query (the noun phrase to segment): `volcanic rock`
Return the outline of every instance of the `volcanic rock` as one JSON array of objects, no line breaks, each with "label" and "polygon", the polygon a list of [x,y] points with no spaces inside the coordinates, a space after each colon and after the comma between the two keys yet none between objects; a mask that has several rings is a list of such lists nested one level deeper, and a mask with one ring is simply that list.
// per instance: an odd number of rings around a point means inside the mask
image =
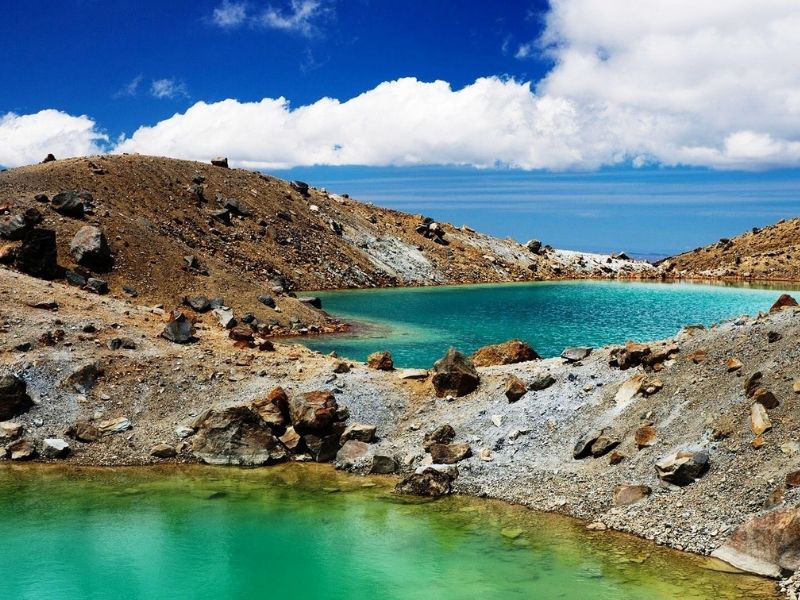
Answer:
[{"label": "volcanic rock", "polygon": [[93,226],[86,225],[77,231],[70,244],[70,252],[75,259],[77,263],[93,270],[102,272],[108,270],[112,264],[112,254],[104,233],[101,229]]},{"label": "volcanic rock", "polygon": [[248,407],[239,405],[220,410],[210,410],[200,424],[192,442],[192,453],[204,462],[210,464],[252,466],[268,464],[284,460],[288,456],[285,448],[258,414]]},{"label": "volcanic rock", "polygon": [[432,382],[437,397],[443,397],[449,394],[456,396],[462,396],[468,394],[476,389],[480,382],[480,378],[471,360],[451,346],[442,359],[438,360],[434,365],[434,374],[432,378]]},{"label": "volcanic rock", "polygon": [[709,467],[709,457],[706,451],[681,451],[665,457],[659,460],[655,465],[656,470],[659,477],[664,482],[680,486],[687,486],[703,476]]},{"label": "volcanic rock", "polygon": [[517,339],[513,339],[503,343],[485,346],[477,350],[472,356],[472,362],[477,367],[512,364],[534,360],[540,358],[533,348],[528,344]]},{"label": "volcanic rock", "polygon": [[27,383],[22,379],[14,375],[8,374],[0,377],[0,421],[5,421],[28,411],[34,404],[27,392]]},{"label": "volcanic rock", "polygon": [[367,366],[372,369],[384,371],[389,371],[393,370],[393,358],[390,352],[376,352],[369,355],[367,359]]}]

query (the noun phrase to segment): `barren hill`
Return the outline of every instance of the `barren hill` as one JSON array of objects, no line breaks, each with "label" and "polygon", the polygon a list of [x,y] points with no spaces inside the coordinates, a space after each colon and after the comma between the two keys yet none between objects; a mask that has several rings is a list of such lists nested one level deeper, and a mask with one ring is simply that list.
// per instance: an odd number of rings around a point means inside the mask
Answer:
[{"label": "barren hill", "polygon": [[668,275],[678,277],[690,277],[754,280],[800,281],[800,217],[789,220],[782,220],[775,224],[760,229],[754,228],[748,232],[730,239],[724,238],[713,244],[665,260],[661,265]]},{"label": "barren hill", "polygon": [[[103,230],[113,255],[113,268],[97,275],[107,281],[112,295],[122,296],[124,286],[135,289],[140,301],[174,306],[185,296],[221,297],[237,311],[252,311],[261,318],[266,308],[256,300],[260,294],[275,294],[274,288],[283,286],[286,290],[513,281],[551,278],[652,276],[654,269],[645,263],[607,257],[526,246],[412,215],[368,205],[349,198],[250,171],[181,160],[134,155],[106,156],[53,161],[0,172],[0,202],[7,216],[0,228],[25,218],[25,211],[37,210],[43,220],[35,228],[55,230],[60,267],[77,269],[70,245],[77,231],[88,224]],[[269,319],[286,327],[291,319],[319,325],[325,322],[319,313],[288,296],[279,296],[279,313],[270,312]],[[62,192],[78,192],[71,199],[86,205],[83,217],[66,214]],[[10,263],[20,240],[6,246],[2,256]]]}]

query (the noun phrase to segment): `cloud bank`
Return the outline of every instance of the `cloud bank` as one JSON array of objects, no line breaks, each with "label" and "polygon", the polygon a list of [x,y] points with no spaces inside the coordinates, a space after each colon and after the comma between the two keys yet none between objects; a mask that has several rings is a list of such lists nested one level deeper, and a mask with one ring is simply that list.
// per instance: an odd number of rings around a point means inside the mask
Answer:
[{"label": "cloud bank", "polygon": [[41,161],[49,152],[59,158],[101,153],[109,138],[99,130],[93,120],[86,116],[73,116],[60,111],[49,109],[28,115],[20,115],[9,113],[0,116],[0,165],[9,166],[17,166]]},{"label": "cloud bank", "polygon": [[[555,65],[538,84],[497,77],[481,78],[459,90],[442,81],[424,82],[411,78],[388,81],[346,102],[327,97],[307,106],[293,107],[283,98],[244,102],[231,99],[214,103],[198,102],[183,113],[139,129],[113,149],[118,152],[135,152],[201,159],[224,153],[236,164],[259,169],[315,164],[408,165],[424,164],[505,165],[525,169],[590,169],[622,163],[706,166],[714,168],[759,169],[800,166],[800,7],[795,0],[731,0],[699,3],[694,0],[552,0],[543,36],[526,51],[547,53]],[[292,1],[290,14],[307,15],[298,8],[315,3]],[[84,132],[92,144],[98,141],[93,123]],[[0,126],[0,152],[6,152],[5,130]],[[83,122],[87,118],[58,115]]]}]

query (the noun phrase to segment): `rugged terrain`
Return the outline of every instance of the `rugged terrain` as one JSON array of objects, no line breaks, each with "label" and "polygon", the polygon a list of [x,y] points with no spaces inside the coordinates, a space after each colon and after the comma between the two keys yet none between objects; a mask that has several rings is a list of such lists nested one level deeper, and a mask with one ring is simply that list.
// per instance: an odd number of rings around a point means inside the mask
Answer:
[{"label": "rugged terrain", "polygon": [[[19,427],[3,443],[26,440],[43,460],[105,465],[204,460],[250,460],[245,437],[208,455],[208,434],[200,426],[206,410],[259,405],[279,385],[291,400],[311,391],[332,392],[346,423],[376,426],[376,438],[351,456],[340,456],[340,465],[359,471],[381,457],[381,470],[409,473],[433,461],[423,447],[425,435],[444,424],[453,427],[452,446],[468,444],[470,452],[455,465],[459,474],[452,483],[454,491],[509,500],[544,510],[562,512],[693,552],[710,553],[722,545],[738,525],[775,507],[797,506],[796,480],[791,475],[798,467],[800,444],[797,440],[800,366],[800,315],[795,308],[729,321],[710,329],[686,328],[673,339],[620,349],[605,347],[578,356],[478,367],[478,388],[459,397],[437,393],[430,372],[388,371],[317,354],[300,346],[278,343],[272,351],[237,347],[219,323],[197,323],[196,342],[180,346],[158,336],[170,316],[132,299],[100,298],[84,290],[0,269],[0,297],[3,307],[0,343],[3,371],[23,379],[34,405],[11,419]],[[676,486],[659,478],[655,462],[679,451],[708,454],[708,471]],[[643,486],[639,501],[625,506],[614,499],[621,485]],[[65,439],[70,452],[62,458],[47,458],[44,439]],[[769,428],[757,436],[753,428],[753,405],[764,402]],[[104,432],[90,441],[76,440],[75,423],[91,424]],[[508,353],[483,352],[481,362],[506,362],[520,353],[512,344]],[[506,393],[515,376],[523,383],[512,403]],[[576,443],[588,440],[589,456],[576,459]],[[372,367],[387,368],[386,361],[376,359]],[[300,452],[295,459],[309,459],[308,451]],[[207,436],[198,451],[196,437]],[[776,400],[764,401],[765,391]]]},{"label": "rugged terrain", "polygon": [[[6,215],[5,224],[33,209],[43,218],[36,228],[55,230],[59,265],[73,271],[77,266],[69,246],[77,231],[87,224],[98,227],[106,236],[114,260],[110,267],[94,274],[108,282],[112,297],[125,297],[124,285],[143,303],[175,306],[185,296],[221,297],[239,313],[248,312],[285,330],[328,325],[325,316],[290,298],[290,291],[358,287],[449,284],[567,278],[612,278],[653,277],[657,271],[648,263],[600,255],[554,250],[540,243],[526,245],[481,234],[476,231],[358,202],[344,194],[335,194],[250,171],[188,161],[133,155],[111,155],[53,161],[0,172],[0,208]],[[86,210],[83,216],[68,215],[52,201],[58,193],[78,192]],[[274,289],[285,291],[277,301],[280,312],[268,309],[256,300],[259,295],[275,294]],[[23,242],[8,240],[1,254],[7,262],[14,262],[13,251]]]},{"label": "rugged terrain", "polygon": [[664,260],[660,265],[667,277],[676,278],[716,279],[766,281],[800,281],[800,219],[794,218],[761,228],[755,228],[741,235],[729,239],[724,238],[713,244]]}]

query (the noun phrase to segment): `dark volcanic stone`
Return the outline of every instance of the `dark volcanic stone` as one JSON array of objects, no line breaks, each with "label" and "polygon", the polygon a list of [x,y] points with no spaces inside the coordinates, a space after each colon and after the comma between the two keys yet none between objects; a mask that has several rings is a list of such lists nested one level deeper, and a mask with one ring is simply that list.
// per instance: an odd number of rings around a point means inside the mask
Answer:
[{"label": "dark volcanic stone", "polygon": [[52,198],[51,205],[56,212],[63,215],[76,218],[81,218],[84,216],[85,206],[83,201],[79,194],[73,191],[69,191],[59,193]]},{"label": "dark volcanic stone", "polygon": [[25,381],[14,375],[4,375],[0,377],[0,421],[8,420],[28,411],[33,406],[33,402],[27,393],[27,385]]},{"label": "dark volcanic stone", "polygon": [[16,264],[20,271],[35,277],[45,279],[56,279],[59,275],[59,269],[57,263],[56,233],[52,230],[41,229],[28,232],[17,254]]}]

